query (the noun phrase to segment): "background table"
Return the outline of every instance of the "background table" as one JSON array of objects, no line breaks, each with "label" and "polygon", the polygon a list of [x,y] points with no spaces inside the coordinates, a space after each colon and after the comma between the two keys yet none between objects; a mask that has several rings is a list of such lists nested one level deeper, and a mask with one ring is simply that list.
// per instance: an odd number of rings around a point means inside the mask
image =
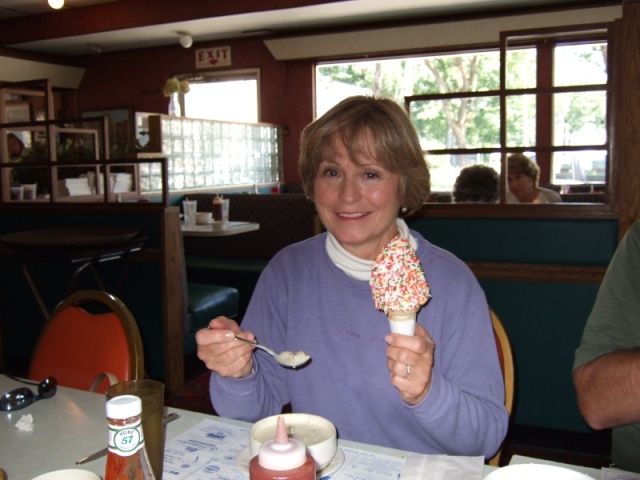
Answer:
[{"label": "background table", "polygon": [[231,221],[221,225],[217,224],[211,224],[197,225],[193,227],[185,227],[183,223],[181,227],[183,236],[204,236],[217,237],[234,235],[259,230],[261,224],[253,222],[247,222]]},{"label": "background table", "polygon": [[128,228],[74,227],[69,228],[30,230],[8,234],[1,237],[0,241],[23,261],[23,273],[45,318],[49,318],[49,313],[38,288],[30,272],[30,267],[35,264],[60,259],[69,260],[75,267],[68,284],[67,294],[73,293],[78,278],[86,268],[90,268],[100,289],[107,290],[97,270],[97,265],[104,262],[121,259],[126,262],[122,271],[120,280],[112,293],[117,294],[124,281],[129,267],[128,260],[131,254],[141,249],[146,238],[139,236],[137,230]]}]

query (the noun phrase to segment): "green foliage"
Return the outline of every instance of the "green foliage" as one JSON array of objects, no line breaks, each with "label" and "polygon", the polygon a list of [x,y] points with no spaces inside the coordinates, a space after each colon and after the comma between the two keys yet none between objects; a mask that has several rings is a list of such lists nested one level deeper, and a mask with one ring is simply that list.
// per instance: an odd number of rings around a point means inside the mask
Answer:
[{"label": "green foliage", "polygon": [[[403,106],[406,96],[498,91],[500,87],[500,56],[497,50],[480,52],[374,61],[369,61],[318,66],[318,72],[328,91],[339,83],[346,92],[350,86],[365,90],[374,95],[390,97]],[[412,102],[410,114],[425,150],[452,148],[493,148],[499,146],[500,122],[500,104],[498,95],[486,96],[446,98]],[[560,102],[556,95],[557,120],[564,133],[572,138],[590,128],[603,128],[606,120],[606,103],[602,94],[595,95],[575,93]],[[508,98],[506,125],[508,146],[527,146],[535,144],[536,132],[536,110],[535,97],[530,95],[516,95]],[[506,66],[506,84],[509,89],[535,88],[537,75],[537,56],[535,48],[515,48],[508,51]],[[573,60],[606,76],[606,44],[585,44],[572,48]],[[588,79],[582,78],[579,82],[589,83]]]}]

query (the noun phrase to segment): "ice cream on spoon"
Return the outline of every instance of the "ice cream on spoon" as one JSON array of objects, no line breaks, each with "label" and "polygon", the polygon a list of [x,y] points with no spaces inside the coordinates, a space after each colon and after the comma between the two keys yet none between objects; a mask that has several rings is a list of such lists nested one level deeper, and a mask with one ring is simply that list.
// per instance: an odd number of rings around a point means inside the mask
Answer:
[{"label": "ice cream on spoon", "polygon": [[375,307],[388,315],[391,332],[414,335],[416,316],[419,309],[429,300],[430,292],[421,264],[414,249],[409,240],[397,234],[383,249],[375,259],[371,272],[370,284]]}]

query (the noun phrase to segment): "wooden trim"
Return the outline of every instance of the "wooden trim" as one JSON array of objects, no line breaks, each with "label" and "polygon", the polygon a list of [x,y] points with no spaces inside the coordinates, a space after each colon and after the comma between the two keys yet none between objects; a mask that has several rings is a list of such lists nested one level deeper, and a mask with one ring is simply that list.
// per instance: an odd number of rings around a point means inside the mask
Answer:
[{"label": "wooden trim", "polygon": [[178,207],[168,207],[164,209],[163,224],[162,254],[163,276],[163,304],[164,360],[165,388],[167,395],[171,396],[176,394],[184,385],[184,351],[183,347],[184,327],[186,323],[187,301],[182,283],[186,282],[183,250]]},{"label": "wooden trim", "polygon": [[583,218],[592,220],[599,219],[611,219],[616,218],[614,205],[596,204],[571,204],[567,203],[538,205],[530,204],[523,205],[509,204],[449,204],[425,203],[418,212],[412,215],[410,219],[421,218],[511,218],[515,219],[532,218],[565,219],[572,219]]},{"label": "wooden trim", "polygon": [[550,283],[592,284],[600,284],[606,271],[606,267],[594,266],[554,265],[508,263],[476,262],[466,262],[478,279],[539,282]]},{"label": "wooden trim", "polygon": [[618,183],[615,187],[617,191],[620,215],[619,222],[619,237],[621,238],[640,215],[640,197],[638,193],[640,186],[640,141],[638,133],[638,126],[640,122],[640,111],[638,107],[640,100],[640,43],[640,2],[624,2],[620,44],[615,45],[620,56],[614,66],[616,77],[616,85],[614,89],[616,114],[614,151],[616,164],[618,171]]}]

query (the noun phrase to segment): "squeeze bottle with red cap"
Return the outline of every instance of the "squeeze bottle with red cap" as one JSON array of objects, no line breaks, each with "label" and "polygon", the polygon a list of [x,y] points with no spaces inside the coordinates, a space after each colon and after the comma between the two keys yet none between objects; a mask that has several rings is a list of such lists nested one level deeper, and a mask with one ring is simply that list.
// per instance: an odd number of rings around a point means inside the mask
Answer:
[{"label": "squeeze bottle with red cap", "polygon": [[214,198],[212,202],[213,208],[213,217],[214,221],[222,221],[223,219],[223,200],[221,196],[217,194]]},{"label": "squeeze bottle with red cap", "polygon": [[304,443],[296,439],[287,437],[286,425],[283,417],[278,417],[275,438],[260,445],[258,453],[250,462],[249,468],[250,480],[315,480],[316,476],[315,462],[312,456],[307,453]]}]

